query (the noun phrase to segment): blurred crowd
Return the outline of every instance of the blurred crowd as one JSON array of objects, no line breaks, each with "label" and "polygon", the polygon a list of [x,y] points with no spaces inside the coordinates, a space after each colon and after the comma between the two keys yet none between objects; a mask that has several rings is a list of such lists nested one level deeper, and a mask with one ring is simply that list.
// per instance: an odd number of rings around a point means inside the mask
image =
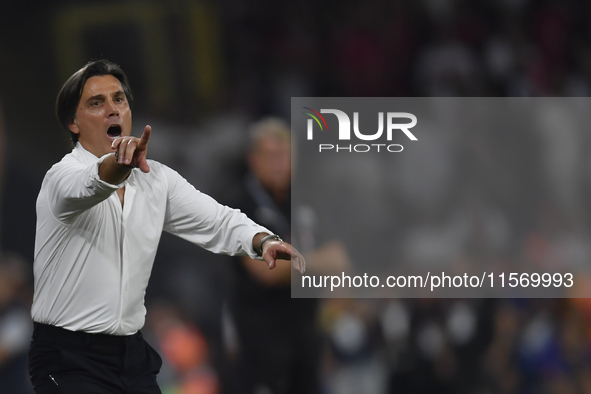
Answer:
[{"label": "blurred crowd", "polygon": [[[466,0],[285,2],[225,0],[217,11],[225,81],[217,106],[208,115],[193,108],[180,108],[182,124],[140,106],[134,113],[135,124],[152,123],[151,156],[180,172],[199,189],[221,200],[250,171],[247,154],[249,124],[267,114],[289,119],[291,96],[403,96],[590,96],[591,90],[591,3],[580,0]],[[591,394],[591,303],[586,299],[561,299],[325,299],[315,305],[313,365],[318,365],[319,394],[447,393],[470,394]],[[476,132],[451,149],[423,174],[434,178],[429,189],[416,192],[421,198],[397,195],[399,228],[417,230],[398,244],[400,253],[415,261],[432,260],[452,255],[462,264],[488,264],[506,268],[524,259],[542,267],[559,265],[564,261],[584,265],[591,261],[591,209],[591,162],[585,153],[591,142],[585,129],[566,126],[560,114],[550,114],[547,123],[555,121],[556,127],[517,134]],[[241,261],[212,255],[164,234],[146,297],[148,313],[145,335],[166,359],[159,378],[164,394],[248,394],[238,381],[241,352],[252,345],[238,332],[229,299],[244,273],[235,271]],[[12,394],[31,394],[25,364],[31,328],[29,309],[32,291],[31,269],[34,232],[34,203],[41,179],[20,158],[21,146],[8,151],[9,134],[25,133],[5,110],[5,123],[0,115],[0,239],[0,391]],[[274,389],[262,383],[253,394],[275,394]],[[341,261],[358,259],[339,249],[336,254]],[[202,119],[192,124],[188,121],[190,111],[198,111]],[[11,91],[0,91],[2,101],[13,100]],[[0,39],[0,54],[10,46]],[[284,302],[286,312],[292,308],[290,299]],[[457,228],[464,228],[463,237],[457,237]],[[128,71],[134,89],[134,73]]]}]

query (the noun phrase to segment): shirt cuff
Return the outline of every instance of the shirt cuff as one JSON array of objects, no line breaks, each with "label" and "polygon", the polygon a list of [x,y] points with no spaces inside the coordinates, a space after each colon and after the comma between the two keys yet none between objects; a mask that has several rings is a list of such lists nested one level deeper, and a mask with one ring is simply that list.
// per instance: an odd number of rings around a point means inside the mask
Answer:
[{"label": "shirt cuff", "polygon": [[126,183],[129,175],[125,180],[118,184],[112,184],[105,181],[100,178],[99,173],[99,169],[100,165],[111,153],[104,155],[96,162],[96,165],[92,175],[96,183],[98,189],[109,191],[115,191],[123,187]]},{"label": "shirt cuff", "polygon": [[262,226],[258,226],[253,232],[248,231],[249,236],[243,241],[244,245],[243,249],[247,252],[248,256],[253,259],[263,261],[263,258],[254,250],[253,241],[254,237],[259,233],[263,233],[274,234],[274,233]]}]

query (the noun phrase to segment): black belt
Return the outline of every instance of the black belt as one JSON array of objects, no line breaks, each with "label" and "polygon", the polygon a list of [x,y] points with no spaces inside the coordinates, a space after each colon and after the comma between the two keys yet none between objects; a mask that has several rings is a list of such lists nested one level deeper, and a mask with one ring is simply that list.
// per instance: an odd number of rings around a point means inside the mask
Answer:
[{"label": "black belt", "polygon": [[58,342],[65,345],[80,346],[92,345],[122,347],[131,341],[136,341],[142,339],[142,335],[139,331],[132,335],[123,336],[104,334],[94,334],[81,331],[71,331],[60,327],[34,322],[33,339],[41,341]]}]

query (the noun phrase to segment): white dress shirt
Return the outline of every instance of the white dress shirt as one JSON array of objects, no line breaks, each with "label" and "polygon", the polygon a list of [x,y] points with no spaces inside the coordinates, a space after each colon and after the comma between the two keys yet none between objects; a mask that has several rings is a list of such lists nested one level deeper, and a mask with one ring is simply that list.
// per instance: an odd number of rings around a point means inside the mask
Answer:
[{"label": "white dress shirt", "polygon": [[[37,221],[34,269],[34,297],[31,314],[34,321],[57,326],[70,330],[117,335],[131,335],[143,326],[145,318],[144,297],[162,230],[167,231],[213,252],[233,255],[242,254],[257,257],[252,245],[253,236],[259,232],[270,232],[265,228],[256,224],[239,211],[219,204],[212,198],[198,191],[176,172],[162,164],[149,159],[150,173],[145,173],[133,168],[129,177],[119,185],[108,184],[100,179],[98,173],[99,164],[108,156],[98,158],[78,144],[73,151],[52,167],[45,176],[37,201]],[[125,185],[124,205],[115,191]]]}]

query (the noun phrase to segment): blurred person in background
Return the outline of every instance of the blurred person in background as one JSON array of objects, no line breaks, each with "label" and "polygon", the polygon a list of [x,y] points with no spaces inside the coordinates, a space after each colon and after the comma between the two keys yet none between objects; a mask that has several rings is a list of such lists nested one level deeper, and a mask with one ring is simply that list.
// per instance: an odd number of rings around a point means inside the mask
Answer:
[{"label": "blurred person in background", "polygon": [[119,66],[105,60],[90,62],[71,76],[62,87],[56,102],[56,113],[60,122],[71,134],[74,150],[47,172],[37,202],[37,229],[34,266],[35,288],[31,314],[34,322],[33,340],[29,352],[29,370],[36,393],[161,393],[155,378],[161,366],[160,356],[147,343],[139,331],[145,320],[144,297],[161,233],[164,230],[214,252],[236,255],[245,254],[266,262],[269,268],[274,268],[278,258],[290,259],[298,271],[303,272],[305,260],[294,248],[238,211],[221,205],[211,198],[199,192],[177,173],[168,167],[147,158],[147,148],[152,128],[147,125],[141,138],[131,137],[131,111],[132,95],[126,76]]},{"label": "blurred person in background", "polygon": [[[26,394],[33,393],[33,391],[26,372],[27,354],[32,327],[28,313],[32,291],[28,285],[27,270],[25,261],[15,254],[10,254],[0,251],[0,387],[2,392],[20,394]],[[1,102],[0,105],[0,199],[1,201],[4,182],[5,142],[5,132]]]},{"label": "blurred person in background", "polygon": [[[5,129],[4,122],[2,107],[2,103],[0,100],[0,206],[1,206],[3,194],[4,174],[5,163],[6,157],[5,147],[6,143],[6,136],[5,138],[6,133]],[[0,211],[0,221],[2,217],[2,213]]]},{"label": "blurred person in background", "polygon": [[190,321],[183,309],[176,305],[164,300],[160,300],[154,304],[150,305],[150,310],[146,318],[146,324],[142,330],[147,339],[157,344],[157,349],[163,356],[163,366],[158,378],[163,394],[220,394],[220,380],[211,361],[210,347],[204,334],[197,325]]},{"label": "blurred person in background", "polygon": [[[237,284],[233,286],[229,301],[229,307],[238,342],[236,373],[237,392],[247,394],[312,394],[320,392],[320,359],[323,343],[317,321],[318,299],[291,299],[291,266],[280,262],[272,272],[263,268],[259,262],[243,255],[240,264],[235,265]],[[349,265],[345,248],[337,241],[324,242],[320,245],[314,233],[315,215],[308,207],[291,207],[291,136],[288,124],[280,118],[268,117],[251,125],[247,155],[248,171],[241,182],[229,191],[227,201],[286,240],[297,245],[305,255],[309,272],[315,273],[342,271]]]},{"label": "blurred person in background", "polygon": [[27,274],[28,267],[24,260],[16,255],[2,254],[0,258],[0,391],[4,393],[25,394],[33,393],[27,372],[27,351],[29,346],[32,329],[29,313],[32,291],[28,285]]}]

